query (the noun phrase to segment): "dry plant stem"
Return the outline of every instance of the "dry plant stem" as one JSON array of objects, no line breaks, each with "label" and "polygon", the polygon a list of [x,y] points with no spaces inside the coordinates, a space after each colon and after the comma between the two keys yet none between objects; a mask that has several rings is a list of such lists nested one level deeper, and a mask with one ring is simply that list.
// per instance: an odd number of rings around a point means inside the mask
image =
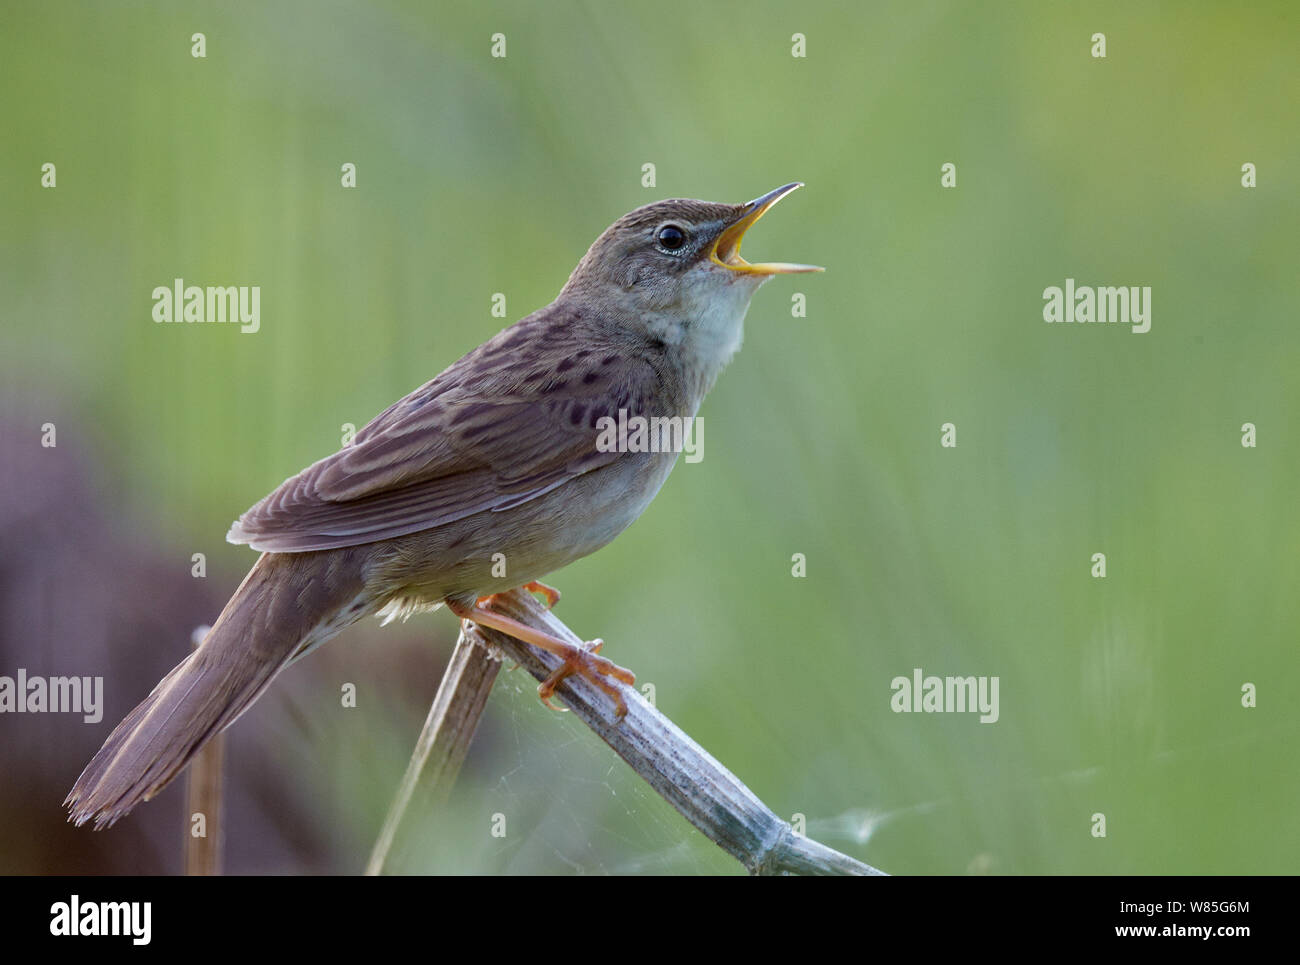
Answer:
[{"label": "dry plant stem", "polygon": [[424,772],[428,772],[427,782],[434,792],[433,804],[440,803],[454,784],[500,668],[500,661],[489,654],[485,647],[468,639],[463,631],[449,662],[407,769],[366,868],[366,875],[381,875],[401,821]]},{"label": "dry plant stem", "polygon": [[[185,818],[184,866],[186,876],[212,876],[221,874],[222,830],[221,812],[224,747],[224,735],[217,735],[195,757],[187,776],[187,804]],[[192,647],[197,649],[210,627],[202,626],[195,629],[191,636]],[[204,836],[195,836],[195,814],[203,815]]]},{"label": "dry plant stem", "polygon": [[[770,810],[738,779],[631,687],[619,686],[627,706],[627,715],[620,720],[615,715],[615,700],[587,680],[576,675],[567,678],[555,691],[574,713],[703,834],[743,864],[753,874],[828,874],[875,875],[883,872],[800,835]],[[491,609],[581,647],[583,641],[526,591],[519,589],[492,598]],[[489,641],[540,681],[547,679],[562,664],[560,659],[491,629],[468,624],[461,635]]]}]

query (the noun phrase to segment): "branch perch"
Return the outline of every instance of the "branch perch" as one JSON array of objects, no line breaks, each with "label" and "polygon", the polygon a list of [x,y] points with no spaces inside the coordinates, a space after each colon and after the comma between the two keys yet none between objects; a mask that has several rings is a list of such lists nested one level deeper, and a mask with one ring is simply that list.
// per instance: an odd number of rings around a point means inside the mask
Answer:
[{"label": "branch perch", "polygon": [[501,666],[499,658],[489,652],[489,648],[469,639],[462,631],[435,697],[408,767],[367,865],[365,875],[381,874],[402,818],[426,769],[435,794],[431,801],[435,806],[445,799],[456,779]]},{"label": "branch perch", "polygon": [[[880,871],[795,832],[720,763],[630,687],[621,688],[629,713],[620,721],[616,719],[613,699],[577,675],[568,677],[557,689],[557,696],[649,784],[702,833],[743,865],[752,874],[802,874],[879,875]],[[464,621],[456,652],[475,643],[504,653],[541,682],[560,666],[560,658],[533,648],[502,633]],[[498,612],[582,646],[584,642],[530,594],[520,588],[495,597],[490,606]],[[471,697],[456,698],[458,689],[478,691],[472,680],[459,685],[453,678],[454,656],[420,740],[420,746],[442,740],[434,716],[441,700],[455,706],[473,706]],[[386,827],[388,843],[419,775],[419,745]],[[473,726],[462,719],[445,741],[458,747],[472,736]],[[370,873],[376,873],[383,861],[377,844],[378,865],[372,857]],[[492,661],[485,653],[479,660]]]}]

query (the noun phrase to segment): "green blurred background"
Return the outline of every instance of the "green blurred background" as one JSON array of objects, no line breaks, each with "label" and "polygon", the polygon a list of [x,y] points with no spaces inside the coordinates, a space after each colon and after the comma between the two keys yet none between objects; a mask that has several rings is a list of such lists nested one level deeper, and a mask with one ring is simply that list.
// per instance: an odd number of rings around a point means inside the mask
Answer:
[{"label": "green blurred background", "polygon": [[[774,279],[753,300],[745,346],[705,403],[705,460],[679,466],[647,514],[609,548],[558,573],[561,618],[656,688],[657,705],[783,815],[806,814],[809,835],[894,873],[1276,873],[1300,871],[1295,701],[1300,383],[1295,303],[1300,209],[1300,9],[1295,4],[601,3],[6,3],[0,18],[2,394],[18,447],[35,457],[41,422],[58,422],[59,450],[78,450],[112,548],[125,539],[188,583],[192,552],[208,555],[207,597],[176,620],[209,623],[255,557],[222,541],[230,521],[287,476],[338,448],[343,423],[361,424],[510,322],[550,301],[594,236],[624,211],[672,195],[740,202],[793,179],[807,182],[746,240],[749,257],[825,264],[825,275]],[[443,810],[416,809],[399,839],[393,870],[493,873],[740,872],[573,719],[543,710],[521,674],[503,674],[458,788]],[[291,671],[234,730],[269,759],[259,813],[296,815],[290,825],[227,825],[230,871],[359,871],[398,781],[456,630],[443,612],[396,628],[358,627]],[[41,746],[49,794],[14,769],[0,787],[0,848],[11,870],[175,870],[181,823],[178,797],[145,806],[107,835],[61,829],[57,801],[110,728],[184,652],[185,642],[157,631],[129,636],[160,656],[138,673],[108,658],[105,720]],[[47,564],[41,607],[10,591],[5,672],[86,673],[51,613],[81,607],[100,570]],[[1153,287],[1152,331],[1044,324],[1042,290],[1065,281]],[[260,285],[262,329],[153,323],[151,291],[179,276],[196,285]],[[1001,719],[891,712],[891,678],[924,672],[1000,676]],[[9,579],[46,546],[19,506],[3,554]],[[279,859],[247,840],[318,829]],[[124,859],[128,825],[153,827],[153,852]],[[340,709],[339,686],[358,683],[359,707]],[[163,584],[131,584],[146,611]],[[957,164],[958,187],[940,188],[942,163]],[[57,164],[57,189],[40,187],[42,163]],[[507,294],[508,318],[490,316],[492,293]],[[944,422],[957,425],[957,449],[939,447]],[[1240,445],[1242,423],[1258,425],[1258,448]],[[1241,708],[1243,683],[1259,687],[1259,707]],[[1089,575],[1094,552],[1107,553],[1107,578]],[[1107,34],[1107,59],[1089,56],[1096,31]],[[489,56],[493,33],[507,35],[507,58]],[[339,186],[344,162],[357,165],[357,188]],[[1243,163],[1258,166],[1258,188],[1241,187]],[[807,294],[807,318],[791,317],[793,292]],[[793,553],[807,554],[807,578],[791,577]],[[190,56],[193,32],[206,34],[206,59]],[[793,33],[807,35],[807,57],[791,57]],[[1107,838],[1090,835],[1095,812],[1106,814]]]}]

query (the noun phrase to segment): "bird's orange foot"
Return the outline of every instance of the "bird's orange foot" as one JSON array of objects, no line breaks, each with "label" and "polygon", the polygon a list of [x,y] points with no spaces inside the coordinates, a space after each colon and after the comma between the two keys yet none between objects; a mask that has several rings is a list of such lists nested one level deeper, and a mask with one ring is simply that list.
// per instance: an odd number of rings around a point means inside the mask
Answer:
[{"label": "bird's orange foot", "polygon": [[605,678],[611,677],[628,685],[635,684],[635,674],[597,655],[603,646],[603,641],[598,639],[590,642],[585,649],[570,647],[569,652],[562,655],[565,662],[538,686],[538,696],[549,709],[560,711],[567,710],[550,703],[557,686],[568,676],[575,674],[585,679],[612,697],[615,703],[617,717],[622,718],[628,713],[626,703],[616,687]]},{"label": "bird's orange foot", "polygon": [[523,588],[527,591],[540,594],[546,598],[548,609],[554,608],[561,598],[560,590],[539,581],[532,581],[523,585]]},{"label": "bird's orange foot", "polygon": [[445,602],[450,610],[462,619],[496,630],[560,657],[564,661],[538,688],[539,697],[552,709],[559,709],[549,702],[557,687],[566,677],[575,674],[587,680],[614,700],[616,717],[621,719],[627,712],[627,705],[614,681],[629,685],[636,683],[633,673],[597,655],[604,641],[596,640],[580,648],[544,630],[529,625],[483,606],[481,601],[472,606],[449,597]]},{"label": "bird's orange foot", "polygon": [[[526,591],[539,594],[545,597],[548,609],[552,608],[559,602],[561,595],[559,590],[536,580],[522,585]],[[491,606],[497,594],[492,594],[480,597],[476,601],[479,606]]]}]

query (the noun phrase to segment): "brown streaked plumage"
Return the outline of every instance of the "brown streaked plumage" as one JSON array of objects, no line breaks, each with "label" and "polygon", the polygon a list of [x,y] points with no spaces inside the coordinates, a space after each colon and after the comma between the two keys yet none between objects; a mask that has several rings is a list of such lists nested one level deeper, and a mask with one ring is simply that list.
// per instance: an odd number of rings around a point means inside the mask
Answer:
[{"label": "brown streaked plumage", "polygon": [[[744,314],[755,290],[772,274],[820,270],[802,265],[747,263],[738,256],[742,233],[796,183],[741,206],[675,199],[644,206],[619,219],[593,243],[554,302],[511,326],[382,413],[359,432],[352,444],[292,477],[238,519],[227,538],[263,552],[199,648],[165,677],[110,735],[67,797],[71,821],[108,826],[174,779],[203,744],[242,714],[283,668],[367,613],[395,614],[446,605],[455,613],[562,655],[566,663],[538,692],[546,700],[566,674],[578,673],[594,681],[624,707],[616,682],[631,683],[633,675],[595,654],[600,642],[582,650],[493,613],[482,598],[531,582],[607,544],[645,509],[672,469],[677,453],[604,452],[597,448],[598,419],[626,415],[691,417],[740,343]],[[505,554],[508,578],[493,577],[493,554]]]}]

